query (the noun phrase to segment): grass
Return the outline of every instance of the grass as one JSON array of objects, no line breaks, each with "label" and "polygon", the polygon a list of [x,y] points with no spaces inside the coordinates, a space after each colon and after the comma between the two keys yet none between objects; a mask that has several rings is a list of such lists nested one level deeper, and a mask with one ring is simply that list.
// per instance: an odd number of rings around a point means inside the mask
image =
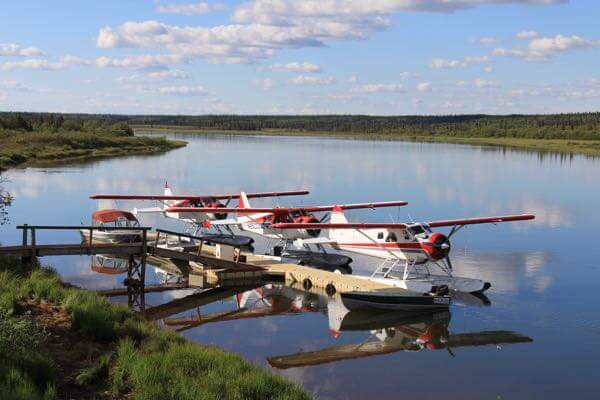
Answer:
[{"label": "grass", "polygon": [[397,133],[376,133],[372,134],[348,132],[293,131],[279,130],[245,131],[204,129],[182,126],[156,126],[132,125],[137,132],[183,132],[191,134],[203,134],[208,135],[212,134],[243,135],[286,136],[315,136],[339,138],[362,140],[391,140],[448,143],[473,145],[517,149],[546,153],[579,154],[594,157],[600,156],[600,140],[552,139],[541,139],[513,137],[485,137],[430,135],[413,135]]},{"label": "grass", "polygon": [[35,166],[45,166],[68,162],[83,161],[94,159],[119,156],[151,154],[167,151],[179,147],[185,146],[185,142],[169,140],[162,137],[143,137],[121,136],[108,133],[88,132],[43,132],[11,131],[5,130],[0,132],[0,168]]},{"label": "grass", "polygon": [[87,347],[97,344],[105,350],[77,372],[74,382],[87,397],[107,397],[102,393],[109,393],[110,398],[157,399],[310,399],[309,395],[297,385],[255,366],[235,355],[214,347],[196,345],[188,342],[176,334],[163,331],[133,313],[126,307],[113,304],[96,293],[64,285],[53,270],[35,267],[29,272],[13,260],[0,260],[0,399],[51,399],[64,395],[59,391],[63,385],[48,347],[44,329],[52,329],[36,322],[41,312],[38,307],[48,303],[67,313],[74,341]]}]

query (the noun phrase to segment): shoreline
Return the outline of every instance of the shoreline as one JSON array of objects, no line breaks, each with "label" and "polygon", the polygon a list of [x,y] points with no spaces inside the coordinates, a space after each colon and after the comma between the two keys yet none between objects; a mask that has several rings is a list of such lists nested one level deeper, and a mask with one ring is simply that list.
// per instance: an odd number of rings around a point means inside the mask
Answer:
[{"label": "shoreline", "polygon": [[165,387],[173,398],[221,398],[309,400],[312,396],[298,384],[256,365],[233,353],[214,346],[193,343],[172,332],[166,331],[123,306],[112,302],[93,291],[65,284],[52,269],[25,266],[15,259],[0,258],[0,398],[54,399],[58,398],[81,399],[94,398],[103,399],[160,398],[165,395]]},{"label": "shoreline", "polygon": [[187,142],[179,140],[157,140],[153,142],[145,140],[141,137],[133,137],[110,146],[79,148],[75,146],[49,149],[43,147],[27,149],[11,149],[8,145],[0,155],[0,171],[11,169],[21,169],[31,167],[49,167],[90,162],[97,160],[133,156],[156,155],[187,146]]},{"label": "shoreline", "polygon": [[542,153],[551,153],[569,155],[581,155],[589,157],[600,157],[600,140],[564,139],[539,139],[508,137],[473,137],[410,135],[391,133],[384,133],[368,134],[352,132],[295,131],[285,130],[272,130],[250,131],[207,129],[183,126],[137,125],[130,125],[136,133],[146,132],[151,133],[181,133],[203,135],[250,135],[265,136],[316,137],[361,140],[401,141],[410,142],[460,144],[465,145],[493,147],[499,149],[511,149]]}]

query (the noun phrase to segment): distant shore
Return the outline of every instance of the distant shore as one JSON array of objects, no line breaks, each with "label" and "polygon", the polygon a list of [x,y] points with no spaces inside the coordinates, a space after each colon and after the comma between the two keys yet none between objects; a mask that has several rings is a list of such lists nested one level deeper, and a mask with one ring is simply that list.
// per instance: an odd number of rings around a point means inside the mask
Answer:
[{"label": "distant shore", "polygon": [[104,136],[96,134],[66,133],[50,133],[24,132],[0,137],[0,170],[11,168],[38,167],[52,166],[64,164],[90,161],[100,159],[128,156],[160,154],[187,145],[184,141],[168,140],[164,138]]},{"label": "distant shore", "polygon": [[517,149],[538,152],[569,154],[577,154],[600,158],[600,140],[564,139],[543,139],[508,137],[476,137],[416,135],[409,135],[394,133],[372,133],[305,131],[299,131],[272,129],[266,130],[225,130],[168,125],[130,125],[137,132],[166,132],[209,135],[253,135],[276,136],[300,136],[337,138],[361,140],[385,140],[459,144]]}]

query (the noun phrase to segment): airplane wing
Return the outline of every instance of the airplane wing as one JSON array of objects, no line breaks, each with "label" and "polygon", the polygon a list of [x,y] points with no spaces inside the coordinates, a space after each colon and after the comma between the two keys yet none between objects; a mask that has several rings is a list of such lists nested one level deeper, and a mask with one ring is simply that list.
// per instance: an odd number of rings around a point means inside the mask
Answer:
[{"label": "airplane wing", "polygon": [[[115,194],[95,194],[90,196],[90,199],[100,199],[123,200],[191,200],[214,199],[219,200],[234,199],[240,196],[238,192],[237,194],[219,194],[197,195],[137,195]],[[249,198],[254,198],[275,197],[288,196],[305,195],[309,194],[309,191],[283,191],[281,192],[262,192],[248,193],[245,195]]]},{"label": "airplane wing", "polygon": [[[272,228],[283,229],[405,229],[410,225],[401,223],[280,223],[271,225]],[[458,226],[475,224],[507,222],[526,220],[532,220],[536,216],[529,214],[522,214],[520,215],[499,216],[491,217],[470,218],[464,219],[448,220],[434,221],[426,223],[429,227],[435,227]]]},{"label": "airplane wing", "polygon": [[435,227],[458,226],[476,224],[489,223],[493,223],[506,222],[526,220],[531,220],[535,219],[535,216],[530,214],[523,214],[519,215],[499,216],[489,217],[485,217],[473,218],[450,220],[433,221],[426,223],[431,227]]},{"label": "airplane wing", "polygon": [[[286,214],[297,211],[310,212],[340,211],[348,209],[358,209],[403,206],[409,204],[404,201],[389,201],[387,202],[381,202],[361,203],[336,205],[320,206],[298,207],[255,208],[218,208],[219,212],[224,213],[233,213],[237,212],[250,213],[263,213]],[[203,212],[207,213],[216,211],[214,208],[198,207],[171,207],[166,210],[170,212]]]}]

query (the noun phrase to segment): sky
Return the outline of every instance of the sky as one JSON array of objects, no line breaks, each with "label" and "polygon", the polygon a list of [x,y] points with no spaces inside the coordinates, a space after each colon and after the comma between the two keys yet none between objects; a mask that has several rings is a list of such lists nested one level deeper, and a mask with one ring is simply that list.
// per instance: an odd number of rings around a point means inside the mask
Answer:
[{"label": "sky", "polygon": [[196,1],[190,0],[36,0],[2,0],[0,16],[0,110],[132,114],[318,114],[435,115],[482,113],[488,114],[582,112],[600,111],[600,0],[303,0]]}]

